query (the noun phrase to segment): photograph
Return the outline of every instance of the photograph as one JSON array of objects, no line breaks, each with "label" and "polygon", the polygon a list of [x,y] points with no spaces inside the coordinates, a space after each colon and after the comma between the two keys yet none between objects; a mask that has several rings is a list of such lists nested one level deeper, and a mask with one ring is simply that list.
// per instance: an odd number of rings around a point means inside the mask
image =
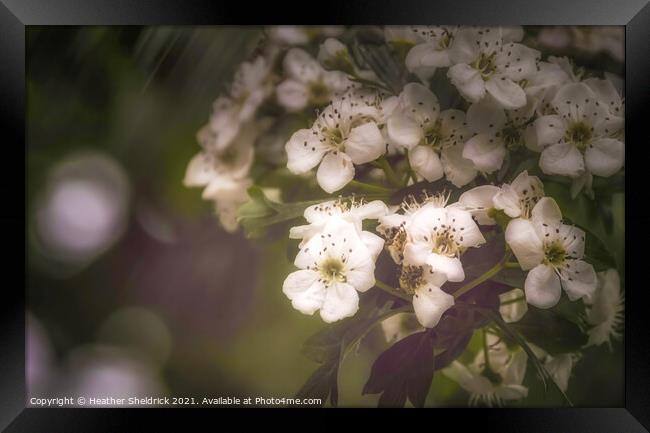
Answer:
[{"label": "photograph", "polygon": [[375,25],[33,26],[25,28],[25,154],[26,210],[25,367],[26,407],[273,407],[423,407],[430,408],[489,407],[493,408],[625,407],[625,27],[600,25],[444,26]]}]

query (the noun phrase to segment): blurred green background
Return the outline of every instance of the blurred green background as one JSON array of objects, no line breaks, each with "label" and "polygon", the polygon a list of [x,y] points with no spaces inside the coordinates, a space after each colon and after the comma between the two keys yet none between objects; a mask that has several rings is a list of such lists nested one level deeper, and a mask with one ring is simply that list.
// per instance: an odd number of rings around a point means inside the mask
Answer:
[{"label": "blurred green background", "polygon": [[[287,241],[251,242],[221,230],[209,202],[201,200],[199,190],[187,189],[181,184],[188,161],[198,150],[194,134],[208,119],[212,102],[226,87],[237,65],[254,51],[264,34],[258,27],[29,27],[27,33],[27,88],[28,312],[28,387],[31,396],[60,395],[69,392],[103,395],[157,394],[184,397],[292,397],[317,366],[300,353],[302,342],[324,326],[318,316],[308,317],[293,310],[281,291],[282,280],[293,269],[287,254]],[[623,403],[623,358],[620,342],[610,351],[607,347],[591,348],[576,368],[567,393],[576,405],[609,406]],[[341,406],[374,406],[378,397],[360,395],[375,357],[388,345],[377,328],[344,364],[339,379]],[[454,383],[437,374],[429,396],[429,405],[465,405],[468,397]],[[545,399],[539,385],[532,385],[530,396],[519,406],[557,405]]]}]

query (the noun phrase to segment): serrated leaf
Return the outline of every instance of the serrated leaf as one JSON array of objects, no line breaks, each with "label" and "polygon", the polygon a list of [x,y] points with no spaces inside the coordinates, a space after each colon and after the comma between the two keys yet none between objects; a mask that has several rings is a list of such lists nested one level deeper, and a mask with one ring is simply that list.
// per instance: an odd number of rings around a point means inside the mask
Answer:
[{"label": "serrated leaf", "polygon": [[434,368],[433,335],[428,331],[424,331],[406,337],[396,343],[380,355],[373,364],[370,376],[363,390],[363,394],[382,394],[379,401],[379,406],[403,406],[407,398],[417,407],[423,407],[432,381]]}]

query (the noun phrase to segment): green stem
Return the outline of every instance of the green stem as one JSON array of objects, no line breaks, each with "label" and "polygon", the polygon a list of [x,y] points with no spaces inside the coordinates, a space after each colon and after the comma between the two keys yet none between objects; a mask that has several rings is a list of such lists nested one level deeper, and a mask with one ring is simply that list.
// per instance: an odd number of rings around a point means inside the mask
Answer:
[{"label": "green stem", "polygon": [[504,263],[504,268],[514,268],[519,269],[520,267],[519,263],[517,262],[508,262]]},{"label": "green stem", "polygon": [[395,190],[359,181],[355,180],[351,180],[349,184],[350,186],[358,188],[366,191],[384,195],[390,195],[395,192]]},{"label": "green stem", "polygon": [[378,165],[384,172],[389,182],[398,187],[404,186],[403,184],[395,172],[386,158],[383,156],[377,160]]},{"label": "green stem", "polygon": [[471,281],[457,290],[457,291],[453,293],[454,298],[457,299],[464,294],[468,292],[475,287],[479,285],[493,277],[505,268],[506,258],[505,256],[504,258],[491,268],[479,277]]},{"label": "green stem", "polygon": [[407,295],[404,293],[396,289],[391,287],[385,283],[379,280],[376,280],[375,285],[375,286],[384,291],[392,295],[409,302],[412,302],[412,298]]}]

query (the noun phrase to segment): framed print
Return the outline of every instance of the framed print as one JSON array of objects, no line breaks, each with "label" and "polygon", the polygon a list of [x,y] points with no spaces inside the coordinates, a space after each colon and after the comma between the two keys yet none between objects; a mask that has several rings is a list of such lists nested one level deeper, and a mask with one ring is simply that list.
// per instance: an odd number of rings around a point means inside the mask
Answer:
[{"label": "framed print", "polygon": [[605,2],[381,2],[329,3],[318,18],[287,7],[226,3],[23,1],[4,0],[0,6],[2,117],[8,162],[1,185],[7,199],[2,211],[10,242],[5,267],[21,285],[6,284],[2,330],[2,427],[10,431],[136,431],[170,415],[241,417],[240,409],[261,410],[272,419],[283,414],[316,417],[326,407],[332,424],[362,408],[374,421],[403,425],[391,410],[412,408],[421,416],[468,428],[520,432],[644,432],[650,425],[648,326],[645,311],[647,140],[650,8],[645,1]]}]

